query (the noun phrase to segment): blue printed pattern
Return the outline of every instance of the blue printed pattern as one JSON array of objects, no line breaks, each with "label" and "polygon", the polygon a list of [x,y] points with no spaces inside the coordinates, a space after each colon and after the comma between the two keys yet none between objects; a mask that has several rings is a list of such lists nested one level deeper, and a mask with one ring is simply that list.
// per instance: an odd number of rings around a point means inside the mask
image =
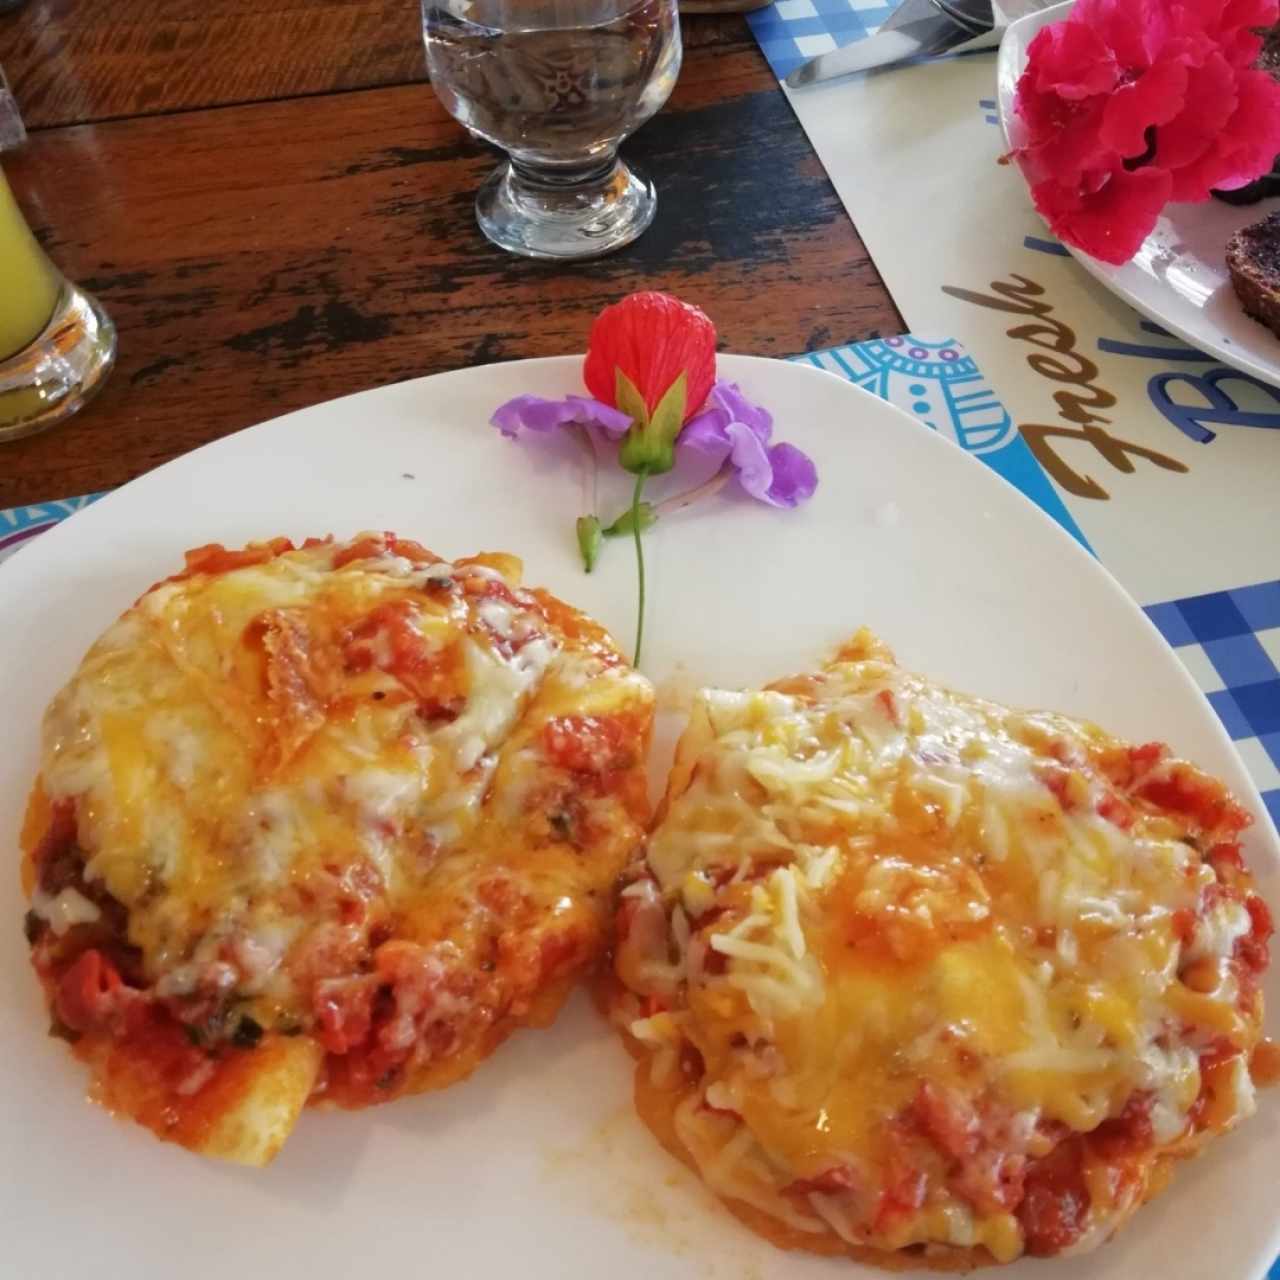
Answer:
[{"label": "blue printed pattern", "polygon": [[1178,653],[1223,722],[1259,789],[1274,821],[1280,826],[1280,579],[1148,606],[1145,612]]},{"label": "blue printed pattern", "polygon": [[770,66],[779,79],[812,57],[853,43],[871,34],[888,19],[897,6],[897,0],[885,3],[880,0],[777,0],[774,4],[748,15],[748,21]]},{"label": "blue printed pattern", "polygon": [[840,375],[909,413],[975,455],[1052,516],[1088,550],[1088,541],[1021,437],[1011,417],[962,345],[954,340],[927,340],[911,334],[820,351],[796,358]]},{"label": "blue printed pattern", "polygon": [[94,493],[85,496],[4,510],[0,510],[0,563],[30,539],[101,497],[103,493]]}]

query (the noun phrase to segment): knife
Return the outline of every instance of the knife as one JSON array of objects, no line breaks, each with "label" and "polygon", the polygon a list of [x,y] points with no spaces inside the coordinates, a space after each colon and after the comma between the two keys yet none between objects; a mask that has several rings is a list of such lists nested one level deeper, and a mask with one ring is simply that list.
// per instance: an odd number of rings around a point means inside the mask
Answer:
[{"label": "knife", "polygon": [[1003,24],[994,27],[991,0],[904,0],[903,4],[877,34],[840,49],[821,54],[798,67],[785,77],[785,84],[794,88],[852,73],[895,64],[909,58],[953,51],[965,51],[996,47],[1003,33]]}]

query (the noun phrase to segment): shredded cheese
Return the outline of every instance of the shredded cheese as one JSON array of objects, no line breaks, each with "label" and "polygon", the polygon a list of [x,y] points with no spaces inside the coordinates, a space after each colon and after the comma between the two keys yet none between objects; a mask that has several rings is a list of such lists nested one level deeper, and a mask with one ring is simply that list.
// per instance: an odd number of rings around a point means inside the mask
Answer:
[{"label": "shredded cheese", "polygon": [[[655,1075],[674,1091],[676,1131],[713,1191],[756,1207],[800,1232],[828,1231],[849,1245],[985,1248],[1000,1262],[1019,1256],[1026,1244],[1018,1217],[998,1207],[1001,1188],[978,1200],[929,1146],[929,1125],[915,1109],[926,1086],[997,1151],[1024,1161],[1051,1150],[1062,1129],[1089,1132],[1143,1096],[1157,1145],[1183,1141],[1201,1090],[1199,1053],[1217,1035],[1249,1040],[1230,961],[1253,924],[1237,895],[1198,907],[1214,875],[1185,838],[1185,821],[1118,798],[1098,760],[1123,748],[1091,727],[1049,714],[1025,715],[949,692],[877,658],[833,662],[819,674],[759,692],[704,691],[697,699],[670,779],[664,820],[650,838],[643,886],[650,913],[665,912],[667,940],[649,938],[670,1011],[632,1024],[632,1034],[655,1054]],[[919,1209],[877,1220],[888,1143],[910,1147],[887,1162],[899,1178],[914,1158],[929,1182]],[[1253,1108],[1246,1053],[1223,1081],[1224,1111],[1238,1119]],[[1101,1241],[1133,1206],[1098,1201],[1083,1236]],[[1212,961],[1224,975],[1217,989],[1191,991],[1178,976],[1193,961]],[[693,1080],[671,1066],[684,1042],[695,1047],[706,1074]],[[618,953],[622,980],[638,969],[629,938]],[[1174,920],[1196,920],[1186,945]]]}]

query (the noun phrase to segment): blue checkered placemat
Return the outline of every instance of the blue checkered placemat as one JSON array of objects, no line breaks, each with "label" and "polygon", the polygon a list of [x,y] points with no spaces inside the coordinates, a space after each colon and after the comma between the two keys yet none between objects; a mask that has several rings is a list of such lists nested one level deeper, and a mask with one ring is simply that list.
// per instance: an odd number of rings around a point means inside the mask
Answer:
[{"label": "blue checkered placemat", "polygon": [[774,4],[748,15],[748,22],[774,73],[781,79],[797,66],[815,56],[855,42],[872,33],[887,20],[897,6],[897,0],[885,3],[880,0],[777,0]]},{"label": "blue checkered placemat", "polygon": [[1280,579],[1151,605],[1145,611],[1183,661],[1222,720],[1256,783],[1274,821],[1280,826]]}]

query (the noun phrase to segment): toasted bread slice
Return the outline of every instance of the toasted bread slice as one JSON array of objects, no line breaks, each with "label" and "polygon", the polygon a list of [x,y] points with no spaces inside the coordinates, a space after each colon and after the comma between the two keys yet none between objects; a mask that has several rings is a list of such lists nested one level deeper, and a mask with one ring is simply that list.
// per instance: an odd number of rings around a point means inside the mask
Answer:
[{"label": "toasted bread slice", "polygon": [[1227,246],[1226,261],[1235,290],[1247,314],[1280,335],[1280,211],[1245,228],[1232,237]]}]

